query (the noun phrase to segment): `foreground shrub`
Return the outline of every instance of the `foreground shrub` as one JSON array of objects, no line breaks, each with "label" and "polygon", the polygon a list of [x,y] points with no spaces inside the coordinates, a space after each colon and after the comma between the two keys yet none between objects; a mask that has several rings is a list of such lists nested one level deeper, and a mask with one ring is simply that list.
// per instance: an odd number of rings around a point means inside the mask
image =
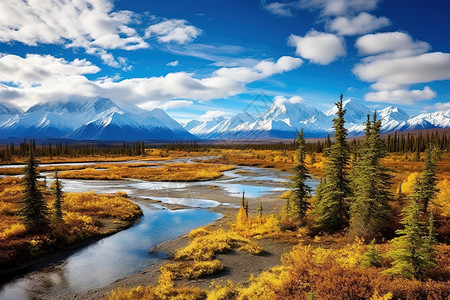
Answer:
[{"label": "foreground shrub", "polygon": [[160,277],[157,285],[151,285],[144,287],[140,286],[130,289],[124,289],[120,288],[115,290],[108,295],[106,299],[113,300],[140,300],[161,299],[198,300],[206,299],[206,293],[199,288],[182,286],[175,286],[169,273],[162,273]]},{"label": "foreground shrub", "polygon": [[197,231],[190,235],[192,239],[191,243],[187,246],[179,250],[175,253],[174,258],[180,260],[189,260],[204,261],[212,259],[216,253],[222,253],[229,250],[233,247],[240,245],[248,241],[233,232],[227,232],[223,230],[217,230],[215,231]]},{"label": "foreground shrub", "polygon": [[209,275],[224,269],[224,265],[218,260],[212,260],[210,261],[183,261],[179,262],[169,263],[161,267],[162,272],[169,272],[173,275],[173,279],[196,279],[202,276]]}]

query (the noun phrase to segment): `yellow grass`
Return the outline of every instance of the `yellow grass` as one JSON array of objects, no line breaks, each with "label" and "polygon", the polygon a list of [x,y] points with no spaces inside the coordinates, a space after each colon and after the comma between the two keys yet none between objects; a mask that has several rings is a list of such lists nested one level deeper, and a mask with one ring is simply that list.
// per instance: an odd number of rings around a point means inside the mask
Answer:
[{"label": "yellow grass", "polygon": [[61,178],[81,179],[114,180],[118,180],[128,178],[138,179],[152,181],[197,181],[210,180],[222,176],[223,171],[234,169],[234,166],[202,163],[173,163],[171,164],[163,165],[156,168],[140,168],[127,165],[113,166],[110,167],[106,170],[98,170],[90,168],[77,171],[66,171],[59,174]]},{"label": "yellow grass", "polygon": [[178,262],[168,263],[161,267],[162,272],[166,271],[172,273],[174,279],[196,279],[202,276],[209,275],[219,271],[223,270],[224,266],[223,263],[218,260],[211,260],[209,261],[184,261]]}]

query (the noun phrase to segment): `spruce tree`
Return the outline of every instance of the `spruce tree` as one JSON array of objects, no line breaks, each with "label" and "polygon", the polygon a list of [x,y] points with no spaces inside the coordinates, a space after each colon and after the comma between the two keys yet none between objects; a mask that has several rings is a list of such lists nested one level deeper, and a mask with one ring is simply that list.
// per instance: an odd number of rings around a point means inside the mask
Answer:
[{"label": "spruce tree", "polygon": [[63,222],[63,214],[61,209],[62,207],[63,198],[62,187],[58,177],[57,172],[55,172],[55,176],[54,195],[54,200],[52,206],[53,209],[52,214],[52,221],[56,223],[60,223]]},{"label": "spruce tree", "polygon": [[310,165],[313,166],[316,162],[315,152],[312,152],[310,158]]},{"label": "spruce tree", "polygon": [[434,255],[435,256],[433,233],[433,220],[431,216],[430,221],[431,227],[429,224],[428,231],[425,223],[420,221],[422,210],[418,202],[421,196],[420,185],[420,180],[417,179],[414,191],[410,199],[408,206],[403,209],[403,218],[401,224],[405,227],[395,232],[399,235],[391,241],[394,249],[387,254],[394,259],[391,268],[385,271],[385,274],[396,275],[400,275],[410,279],[417,278],[421,279],[427,271],[435,267]]},{"label": "spruce tree", "polygon": [[291,212],[292,216],[300,222],[300,226],[304,224],[306,213],[310,205],[309,201],[310,197],[311,188],[306,185],[306,180],[312,177],[307,173],[305,160],[306,156],[306,145],[305,141],[303,137],[303,129],[298,134],[297,141],[298,147],[296,151],[297,160],[297,164],[294,166],[293,171],[294,175],[289,178],[293,181],[292,186],[292,192],[290,193],[290,197],[289,202],[292,208]]},{"label": "spruce tree", "polygon": [[20,202],[20,207],[18,212],[21,220],[29,229],[40,229],[49,223],[48,214],[48,209],[42,193],[39,187],[38,177],[40,177],[37,171],[38,162],[35,159],[33,148],[31,146],[28,164],[24,169],[24,175],[23,179],[25,183],[25,188],[23,197]]},{"label": "spruce tree", "polygon": [[375,243],[375,239],[373,239],[369,247],[368,251],[364,253],[361,259],[361,265],[364,267],[380,267],[381,265],[381,256],[377,250],[376,247]]},{"label": "spruce tree", "polygon": [[369,117],[366,126],[366,134],[358,158],[352,170],[351,179],[353,193],[351,198],[350,217],[350,229],[351,233],[367,240],[374,238],[380,231],[383,227],[391,221],[392,211],[389,202],[393,198],[390,192],[391,181],[391,177],[388,173],[388,169],[380,163],[380,159],[386,155],[384,143],[379,134],[381,127],[381,121],[376,119],[376,111],[371,122]]},{"label": "spruce tree", "polygon": [[344,116],[346,111],[343,107],[342,95],[341,93],[340,101],[336,103],[337,109],[337,117],[333,119],[334,139],[334,144],[329,147],[326,154],[327,158],[326,165],[324,169],[324,178],[315,201],[315,213],[318,217],[317,220],[319,225],[323,230],[330,231],[335,231],[345,228],[348,224],[348,210],[349,212],[348,198],[350,194],[349,182],[346,170],[349,164],[350,156],[349,146],[346,141],[347,131],[344,126],[345,122]]},{"label": "spruce tree", "polygon": [[261,223],[262,222],[263,212],[263,206],[261,201],[258,207],[258,215],[260,219]]},{"label": "spruce tree", "polygon": [[425,164],[425,168],[423,173],[421,182],[422,186],[421,188],[422,194],[422,199],[423,211],[426,212],[429,204],[430,200],[433,199],[436,194],[439,190],[436,187],[437,182],[436,169],[436,162],[438,155],[438,149],[434,146],[430,144],[427,148],[425,152],[425,158],[424,162]]}]

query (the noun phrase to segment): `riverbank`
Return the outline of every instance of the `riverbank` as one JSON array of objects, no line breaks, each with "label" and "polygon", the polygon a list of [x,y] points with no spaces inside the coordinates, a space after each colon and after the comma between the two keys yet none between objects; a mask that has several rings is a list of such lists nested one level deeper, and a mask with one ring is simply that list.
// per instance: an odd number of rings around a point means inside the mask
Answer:
[{"label": "riverbank", "polygon": [[[222,262],[225,267],[222,271],[194,280],[177,280],[176,283],[188,286],[199,287],[207,290],[212,288],[211,284],[214,283],[224,285],[230,280],[238,284],[249,285],[250,275],[257,276],[267,269],[281,264],[281,258],[282,254],[290,251],[294,244],[286,240],[266,239],[257,240],[258,244],[263,247],[265,251],[262,255],[253,255],[244,251],[240,251],[233,249],[222,254],[217,254],[216,258]],[[118,280],[102,288],[91,290],[85,293],[79,294],[73,294],[65,293],[63,297],[82,299],[101,299],[107,297],[108,294],[119,288],[129,289],[140,285],[144,286],[157,283],[161,267],[172,260],[171,258],[177,250],[186,246],[189,244],[188,233],[156,246],[148,251],[152,253],[157,253],[168,258],[161,261],[141,271],[134,274]],[[222,229],[229,230],[231,224],[235,222],[241,199],[234,197],[227,198],[222,196],[222,199],[213,196],[212,198],[224,204],[232,204],[233,207],[221,205],[216,207],[208,208],[208,210],[219,213],[223,215],[221,219],[205,227],[212,230]],[[265,204],[267,208],[266,213],[277,213],[284,202],[278,195],[266,195],[257,200]],[[251,206],[249,210],[249,215],[257,216],[257,206]],[[181,208],[180,206],[161,203],[159,204],[169,209],[177,209]],[[138,199],[142,203],[152,204],[156,201]]]},{"label": "riverbank", "polygon": [[[41,265],[53,260],[52,253],[63,253],[67,250],[78,249],[88,244],[129,227],[137,222],[143,213],[139,206],[126,199],[126,194],[120,193],[109,195],[89,193],[66,193],[64,197],[63,222],[54,222],[38,230],[32,230],[23,225],[17,213],[24,188],[20,178],[5,178],[0,180],[0,206],[2,213],[0,224],[0,267],[0,283],[18,274],[24,273],[34,269],[39,269],[34,265]],[[53,199],[51,191],[42,186],[47,207],[51,207]]]},{"label": "riverbank", "polygon": [[127,222],[115,223],[109,219],[102,220],[110,224],[111,224],[107,232],[96,235],[86,239],[74,242],[52,252],[47,253],[37,258],[32,259],[13,267],[3,267],[0,271],[0,285],[18,276],[38,270],[48,267],[70,256],[82,248],[130,227],[140,221],[140,216],[134,220],[131,220]]}]

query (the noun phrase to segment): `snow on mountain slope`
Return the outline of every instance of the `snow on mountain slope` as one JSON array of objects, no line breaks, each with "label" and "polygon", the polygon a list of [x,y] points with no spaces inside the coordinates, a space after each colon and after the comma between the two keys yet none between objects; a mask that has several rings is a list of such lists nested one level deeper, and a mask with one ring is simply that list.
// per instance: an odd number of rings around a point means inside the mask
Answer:
[{"label": "snow on mountain slope", "polygon": [[[323,137],[332,132],[332,121],[337,111],[336,106],[324,113],[313,107],[302,103],[301,98],[295,97],[288,99],[281,97],[275,97],[273,105],[263,114],[259,117],[244,113],[218,120],[210,120],[205,122],[191,121],[185,125],[185,129],[200,137],[210,139],[249,139],[272,138],[295,138],[297,131],[303,129],[306,137]],[[382,133],[415,129],[442,128],[450,127],[450,110],[419,115],[415,117],[411,117],[401,108],[390,106],[377,112],[378,119],[382,120]],[[360,135],[364,133],[367,115],[372,116],[374,112],[364,105],[350,99],[343,102],[346,113],[346,127],[349,131],[350,136]]]},{"label": "snow on mountain slope", "polygon": [[[345,118],[346,122],[350,124],[350,123],[357,124],[362,122],[366,120],[367,118],[367,114],[371,114],[371,110],[364,105],[360,103],[350,99],[343,101],[343,106],[346,111]],[[325,112],[325,116],[334,118],[337,112],[337,107],[335,106],[329,110]]]},{"label": "snow on mountain slope", "polygon": [[446,128],[450,127],[450,109],[445,111],[439,111],[431,113],[427,113],[421,114],[415,117],[410,118],[407,122],[408,127],[404,130],[415,129],[441,128]]},{"label": "snow on mountain slope", "polygon": [[109,99],[97,97],[90,99],[74,99],[66,101],[39,104],[32,107],[23,114],[4,122],[0,126],[0,136],[47,138],[68,138],[93,140],[97,139],[104,140],[145,140],[196,139],[193,135],[186,131],[174,120],[169,117],[164,111],[157,109],[150,111],[144,110],[134,106],[128,106],[125,110]]},{"label": "snow on mountain slope", "polygon": [[3,114],[10,115],[18,115],[23,113],[23,112],[20,108],[9,103],[0,103],[0,115],[5,115]]},{"label": "snow on mountain slope", "polygon": [[23,113],[23,111],[19,108],[11,104],[7,103],[0,103],[0,128],[4,123],[6,127],[7,126],[10,126],[19,116],[19,115]]}]

